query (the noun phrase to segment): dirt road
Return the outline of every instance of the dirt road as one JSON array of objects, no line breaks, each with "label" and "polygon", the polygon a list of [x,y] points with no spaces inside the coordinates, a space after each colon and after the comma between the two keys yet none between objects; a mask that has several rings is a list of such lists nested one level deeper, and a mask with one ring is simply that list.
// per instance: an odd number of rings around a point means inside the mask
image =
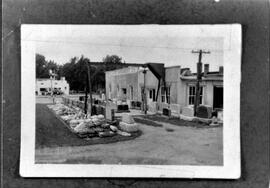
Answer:
[{"label": "dirt road", "polygon": [[[222,127],[208,128],[198,128],[177,126],[163,122],[163,127],[155,127],[139,124],[143,134],[139,137],[133,140],[119,142],[115,143],[84,146],[48,147],[36,149],[36,163],[78,163],[111,164],[143,164],[190,165],[223,165]],[[170,133],[165,129],[171,129]]]}]

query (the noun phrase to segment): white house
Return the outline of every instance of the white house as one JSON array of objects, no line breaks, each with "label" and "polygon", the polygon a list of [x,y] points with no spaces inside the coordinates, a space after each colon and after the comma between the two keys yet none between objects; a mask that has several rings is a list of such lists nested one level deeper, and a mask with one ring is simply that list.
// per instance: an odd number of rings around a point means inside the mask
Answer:
[{"label": "white house", "polygon": [[64,94],[69,95],[69,85],[67,81],[66,82],[65,77],[61,77],[61,79],[60,80],[50,79],[45,78],[47,79],[37,78],[36,81],[36,95],[47,95],[45,94],[51,91],[51,89],[55,90],[59,90],[63,92]]}]

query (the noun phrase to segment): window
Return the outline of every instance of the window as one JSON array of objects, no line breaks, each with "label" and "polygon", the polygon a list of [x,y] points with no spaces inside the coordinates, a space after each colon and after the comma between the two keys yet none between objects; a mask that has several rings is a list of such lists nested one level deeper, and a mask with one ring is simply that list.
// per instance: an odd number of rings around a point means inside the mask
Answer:
[{"label": "window", "polygon": [[127,93],[127,89],[126,88],[122,88],[122,91],[124,95]]},{"label": "window", "polygon": [[[166,87],[166,88],[165,90],[165,87],[161,87],[161,102],[165,102],[169,104],[170,104],[170,87]],[[166,90],[167,88],[167,97],[166,94]]]},{"label": "window", "polygon": [[[194,86],[189,86],[189,90],[188,103],[190,105],[194,105],[195,103],[196,91],[196,87]],[[200,86],[200,99],[199,104],[202,104],[203,92],[203,88],[204,87]]]},{"label": "window", "polygon": [[44,85],[44,83],[41,83],[41,85]]},{"label": "window", "polygon": [[155,95],[155,89],[150,89],[149,92],[149,99],[153,99],[151,100],[155,101],[155,97],[156,93]]},{"label": "window", "polygon": [[166,100],[169,105],[170,103],[170,87],[167,87],[167,93]]}]

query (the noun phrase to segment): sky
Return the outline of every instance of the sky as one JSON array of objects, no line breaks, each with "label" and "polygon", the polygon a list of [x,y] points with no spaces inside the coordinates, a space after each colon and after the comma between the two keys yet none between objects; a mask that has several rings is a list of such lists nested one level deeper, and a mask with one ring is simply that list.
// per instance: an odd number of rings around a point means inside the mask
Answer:
[{"label": "sky", "polygon": [[[224,50],[228,50],[229,44],[216,30],[203,26],[186,26],[172,25],[168,26],[164,25],[131,25],[127,26],[123,25],[90,25],[86,26],[58,25],[46,25],[37,27],[33,26],[31,33],[22,39],[34,42],[36,46],[36,53],[44,55],[47,60],[52,60],[59,64],[63,64],[67,62],[73,57],[79,57],[82,55],[90,59],[90,61],[101,61],[107,55],[118,55],[127,63],[145,63],[149,62],[164,63],[166,67],[171,66],[179,65],[184,68],[188,67],[194,72],[196,72],[196,64],[198,61],[198,54],[190,52],[200,49],[210,51],[210,54],[203,54],[202,62],[210,64],[210,71],[217,71],[219,66],[223,66]],[[230,33],[225,30],[224,32]]]}]

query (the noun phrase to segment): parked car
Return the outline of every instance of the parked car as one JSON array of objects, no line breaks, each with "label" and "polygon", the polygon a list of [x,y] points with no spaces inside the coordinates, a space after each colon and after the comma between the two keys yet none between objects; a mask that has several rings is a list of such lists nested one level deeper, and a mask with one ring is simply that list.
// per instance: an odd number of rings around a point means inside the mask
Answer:
[{"label": "parked car", "polygon": [[55,95],[62,95],[63,93],[63,91],[56,89],[53,91],[54,96]]}]

